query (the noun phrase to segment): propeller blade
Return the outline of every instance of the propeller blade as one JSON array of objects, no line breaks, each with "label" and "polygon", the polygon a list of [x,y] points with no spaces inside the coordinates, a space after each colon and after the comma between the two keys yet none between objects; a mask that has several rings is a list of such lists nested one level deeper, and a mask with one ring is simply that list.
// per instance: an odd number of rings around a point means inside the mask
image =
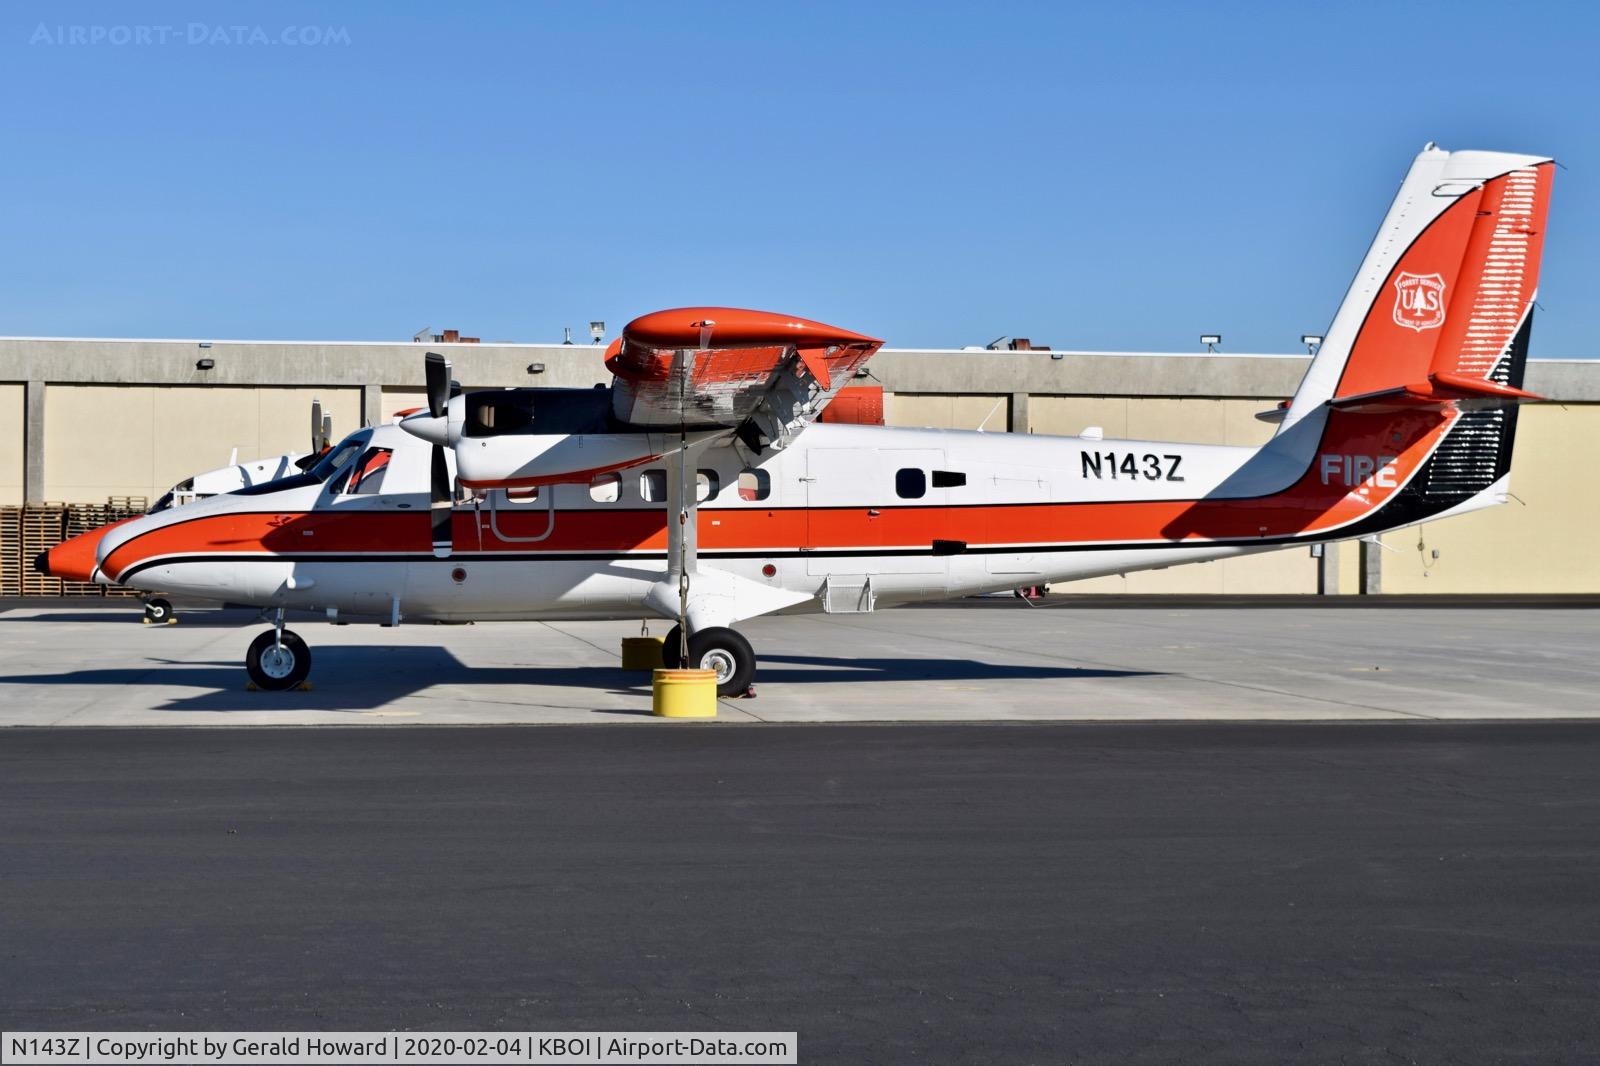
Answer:
[{"label": "propeller blade", "polygon": [[311,407],[311,454],[319,453],[326,439],[319,437],[323,430],[323,418],[320,399],[314,397]]},{"label": "propeller blade", "polygon": [[444,448],[435,444],[431,449],[430,506],[433,551],[436,557],[443,558],[450,556],[453,545],[452,522],[453,493]]},{"label": "propeller blade", "polygon": [[322,419],[321,432],[321,442],[324,448],[331,442],[332,426],[332,419],[331,415],[324,415]]},{"label": "propeller blade", "polygon": [[435,417],[442,417],[446,414],[447,406],[451,393],[451,361],[443,355],[429,352],[425,358],[425,378],[429,413]]}]

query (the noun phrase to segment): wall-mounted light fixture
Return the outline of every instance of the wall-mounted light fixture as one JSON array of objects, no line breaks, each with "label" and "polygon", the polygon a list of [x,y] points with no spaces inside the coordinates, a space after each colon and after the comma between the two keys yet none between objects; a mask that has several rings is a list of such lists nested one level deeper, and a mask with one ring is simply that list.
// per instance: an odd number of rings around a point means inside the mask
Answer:
[{"label": "wall-mounted light fixture", "polygon": [[1315,355],[1317,350],[1320,346],[1324,339],[1322,335],[1302,335],[1300,339],[1302,344],[1306,346],[1309,355]]},{"label": "wall-mounted light fixture", "polygon": [[215,358],[207,357],[203,357],[196,362],[196,369],[202,371],[208,371],[213,369],[215,365]]},{"label": "wall-mounted light fixture", "polygon": [[528,365],[526,369],[529,374],[542,374],[545,370],[545,363],[536,362]]},{"label": "wall-mounted light fixture", "polygon": [[590,321],[589,328],[592,340],[596,344],[602,343],[606,330],[605,321]]},{"label": "wall-mounted light fixture", "polygon": [[1204,344],[1208,353],[1214,353],[1216,349],[1222,342],[1222,336],[1219,334],[1208,334],[1199,336],[1200,343]]}]

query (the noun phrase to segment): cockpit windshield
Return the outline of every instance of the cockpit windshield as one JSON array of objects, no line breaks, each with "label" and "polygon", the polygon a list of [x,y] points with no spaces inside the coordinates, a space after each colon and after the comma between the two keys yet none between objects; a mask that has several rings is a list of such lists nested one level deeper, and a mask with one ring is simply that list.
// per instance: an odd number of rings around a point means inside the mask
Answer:
[{"label": "cockpit windshield", "polygon": [[361,453],[373,434],[370,428],[353,433],[329,449],[302,473],[234,490],[233,495],[250,496],[276,492],[325,482],[347,466]]},{"label": "cockpit windshield", "polygon": [[371,431],[356,431],[328,451],[306,471],[320,482],[325,482],[360,454],[371,436]]}]

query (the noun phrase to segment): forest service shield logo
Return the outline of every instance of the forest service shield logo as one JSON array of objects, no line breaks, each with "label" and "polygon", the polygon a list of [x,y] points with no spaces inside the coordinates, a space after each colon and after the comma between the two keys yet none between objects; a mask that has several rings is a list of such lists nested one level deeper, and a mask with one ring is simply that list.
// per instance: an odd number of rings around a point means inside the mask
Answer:
[{"label": "forest service shield logo", "polygon": [[1397,325],[1419,331],[1440,327],[1445,319],[1444,293],[1446,286],[1440,274],[1420,275],[1402,272],[1393,284],[1397,291],[1392,317]]}]

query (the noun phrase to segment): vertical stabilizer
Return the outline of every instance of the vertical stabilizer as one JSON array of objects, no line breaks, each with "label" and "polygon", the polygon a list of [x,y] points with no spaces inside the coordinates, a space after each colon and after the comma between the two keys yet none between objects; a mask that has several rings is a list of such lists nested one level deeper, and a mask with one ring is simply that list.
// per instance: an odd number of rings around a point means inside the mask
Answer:
[{"label": "vertical stabilizer", "polygon": [[1529,396],[1520,393],[1527,321],[1535,297],[1554,165],[1549,158],[1508,153],[1440,150],[1430,145],[1416,157],[1289,408],[1280,433],[1327,405],[1356,407],[1391,402],[1397,393],[1408,402],[1510,403]]}]

